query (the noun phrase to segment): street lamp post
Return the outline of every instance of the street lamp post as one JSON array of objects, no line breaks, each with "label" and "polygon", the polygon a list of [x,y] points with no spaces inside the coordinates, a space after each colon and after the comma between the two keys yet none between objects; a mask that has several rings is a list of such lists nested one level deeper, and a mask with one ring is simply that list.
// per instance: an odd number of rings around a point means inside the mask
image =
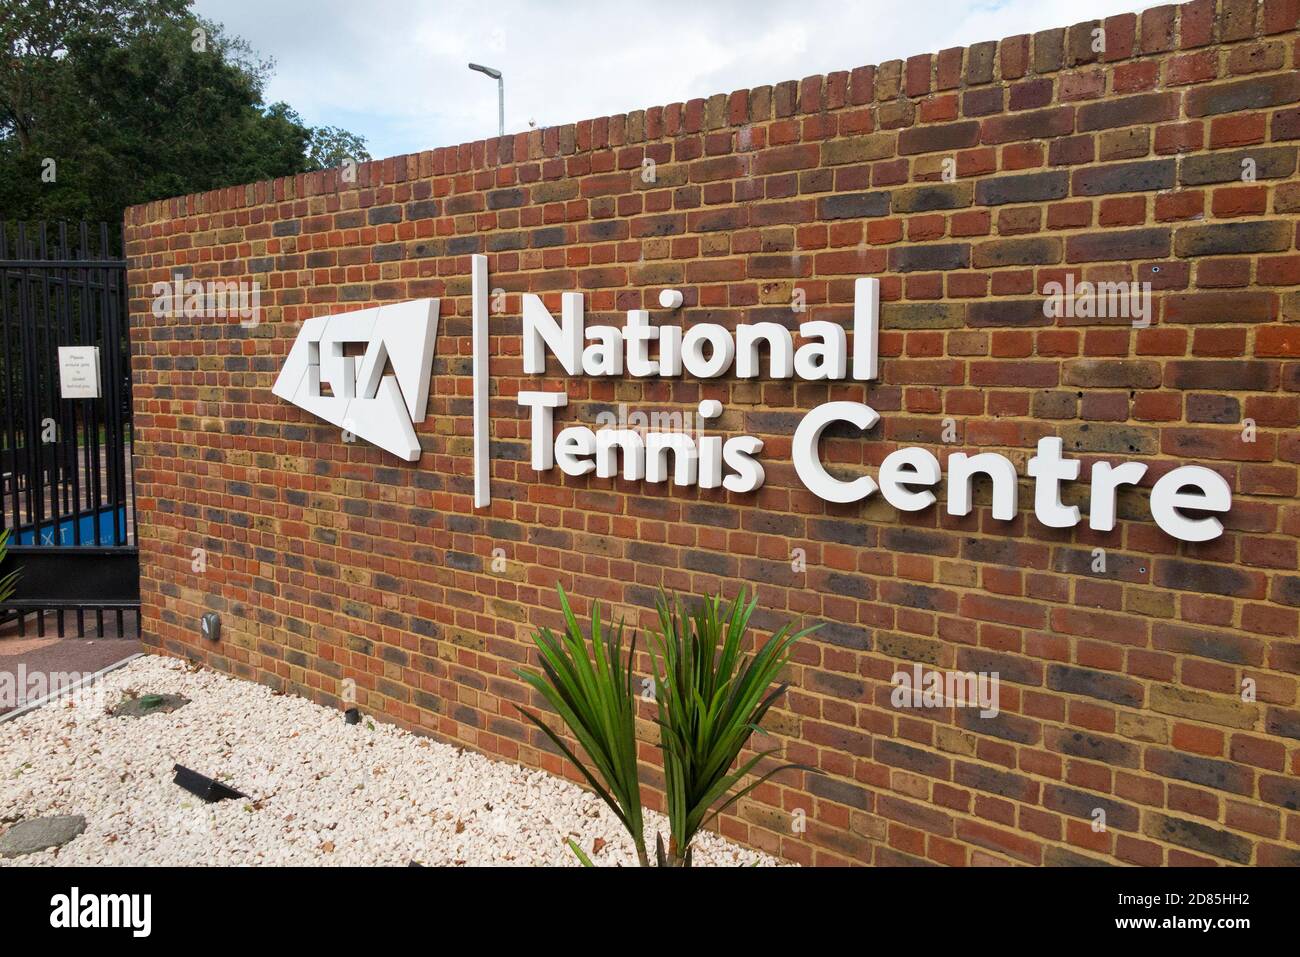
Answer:
[{"label": "street lamp post", "polygon": [[499,122],[499,136],[504,136],[504,87],[502,71],[486,66],[474,63],[468,63],[469,69],[486,75],[497,80],[498,88]]}]

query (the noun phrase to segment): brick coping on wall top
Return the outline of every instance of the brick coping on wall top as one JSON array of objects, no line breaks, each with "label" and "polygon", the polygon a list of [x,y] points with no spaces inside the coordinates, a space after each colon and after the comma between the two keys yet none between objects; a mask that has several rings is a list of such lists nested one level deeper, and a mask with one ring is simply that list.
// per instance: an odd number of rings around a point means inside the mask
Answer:
[{"label": "brick coping on wall top", "polygon": [[[880,130],[899,129],[916,125],[913,104],[931,95],[1061,72],[1095,63],[1108,64],[1294,31],[1300,18],[1300,0],[1195,0],[1179,5],[1164,5],[1061,27],[854,68],[615,115],[358,163],[355,182],[344,182],[340,169],[321,170],[146,203],[126,209],[125,222],[135,225],[399,183],[422,178],[488,170],[500,166],[579,154],[851,107],[877,106]],[[1104,53],[1094,52],[1094,30],[1105,30]],[[553,177],[570,174],[561,168]]]}]

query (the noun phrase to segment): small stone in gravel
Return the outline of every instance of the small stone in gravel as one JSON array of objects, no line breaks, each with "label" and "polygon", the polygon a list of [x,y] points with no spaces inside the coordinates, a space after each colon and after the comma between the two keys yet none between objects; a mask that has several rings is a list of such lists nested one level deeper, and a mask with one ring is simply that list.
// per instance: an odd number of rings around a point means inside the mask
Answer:
[{"label": "small stone in gravel", "polygon": [[190,703],[189,699],[177,694],[147,694],[125,700],[114,707],[111,712],[112,716],[135,718],[157,713],[170,713]]},{"label": "small stone in gravel", "polygon": [[83,832],[86,827],[86,819],[80,815],[68,815],[28,819],[16,824],[0,836],[0,857],[10,858],[62,846]]}]

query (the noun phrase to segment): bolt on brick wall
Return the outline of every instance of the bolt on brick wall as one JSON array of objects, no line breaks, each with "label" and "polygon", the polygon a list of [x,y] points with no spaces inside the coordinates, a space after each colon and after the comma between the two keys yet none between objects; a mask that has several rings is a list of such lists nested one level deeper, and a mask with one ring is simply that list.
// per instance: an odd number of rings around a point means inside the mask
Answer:
[{"label": "bolt on brick wall", "polygon": [[[351,688],[366,713],[501,757],[575,775],[517,713],[533,628],[557,622],[557,581],[586,609],[596,599],[646,625],[656,592],[758,589],[761,625],[823,623],[801,646],[763,743],[824,773],[784,772],[720,819],[723,833],[804,863],[1300,864],[1300,672],[1297,469],[1300,458],[1300,212],[1297,0],[1202,1],[360,165],[354,183],[332,170],[148,204],[127,211],[144,635],[150,646],[335,706]],[[855,277],[882,283],[880,381],[566,379],[522,374],[520,294],[537,292],[557,316],[562,291],[583,291],[590,321],[645,307],[656,321],[850,321]],[[899,444],[922,444],[940,457],[995,449],[1023,468],[1039,437],[1057,435],[1083,464],[1132,459],[1150,466],[1143,483],[1121,496],[1115,532],[1046,528],[1034,520],[1025,480],[1015,521],[991,521],[984,486],[969,517],[895,511],[876,496],[855,505],[829,505],[804,490],[788,460],[792,430],[804,411],[830,398],[870,402],[883,421],[864,436],[836,432],[822,451],[844,473],[869,473]],[[442,297],[442,319],[420,462],[405,464],[271,396],[271,385],[303,319],[422,296]],[[718,431],[761,436],[768,483],[750,496],[530,471],[527,420],[514,395],[532,387],[568,390],[558,421],[589,424],[611,408],[689,410],[704,397],[723,401]],[[470,476],[469,256],[485,253],[505,307],[491,318],[493,503],[475,511]],[[1224,535],[1202,545],[1178,543],[1152,524],[1145,500],[1154,479],[1185,462],[1213,467],[1234,489]],[[259,282],[262,322],[154,316],[151,287],[174,276]],[[894,707],[890,677],[913,667],[999,673],[1001,712]],[[1046,315],[1044,292],[1066,281],[1150,283],[1150,321]],[[224,619],[220,645],[203,644],[197,621],[208,610]],[[656,305],[661,288],[682,289],[685,312],[672,318]],[[1088,486],[1077,482],[1066,501],[1086,502]]]}]

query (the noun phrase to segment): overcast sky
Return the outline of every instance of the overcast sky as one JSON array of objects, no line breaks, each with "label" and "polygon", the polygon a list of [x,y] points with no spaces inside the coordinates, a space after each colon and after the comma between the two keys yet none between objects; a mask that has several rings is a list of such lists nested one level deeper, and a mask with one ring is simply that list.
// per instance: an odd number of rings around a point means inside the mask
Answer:
[{"label": "overcast sky", "polygon": [[1142,0],[698,0],[572,0],[196,0],[198,13],[221,23],[277,62],[266,99],[287,101],[311,125],[339,125],[366,137],[372,155],[378,158],[495,136],[497,125],[496,83],[466,68],[471,60],[504,70],[506,131],[555,125],[828,72],[1079,22],[1141,8]]}]

